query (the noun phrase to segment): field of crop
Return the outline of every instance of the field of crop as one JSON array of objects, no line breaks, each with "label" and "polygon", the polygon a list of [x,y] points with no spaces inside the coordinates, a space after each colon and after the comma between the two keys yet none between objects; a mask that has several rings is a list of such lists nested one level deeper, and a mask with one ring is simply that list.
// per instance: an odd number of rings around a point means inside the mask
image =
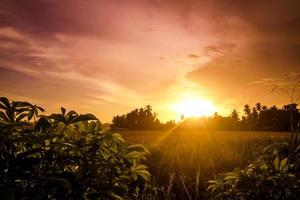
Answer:
[{"label": "field of crop", "polygon": [[[43,116],[38,114],[43,108],[21,101],[10,101],[3,96],[0,100],[0,139],[1,143],[0,148],[1,155],[0,166],[4,166],[0,171],[0,193],[1,199],[29,199],[36,194],[38,199],[90,199],[173,200],[191,200],[208,199],[212,200],[235,199],[283,199],[290,200],[299,199],[300,193],[300,164],[299,125],[291,134],[283,132],[215,131],[216,128],[206,123],[199,124],[197,120],[189,120],[177,123],[155,126],[153,131],[129,131],[129,129],[103,126],[93,114],[81,114],[61,108],[61,113],[55,113],[47,116]],[[129,127],[138,128],[136,121]],[[291,129],[296,126],[292,124]]]},{"label": "field of crop", "polygon": [[246,165],[255,158],[258,152],[267,145],[275,142],[288,140],[289,133],[271,132],[248,132],[230,131],[226,132],[195,130],[177,130],[176,128],[168,131],[119,131],[126,140],[133,143],[139,143],[145,145],[150,152],[150,154],[147,159],[147,163],[153,176],[155,176],[158,183],[169,187],[169,191],[178,198],[185,199],[192,199],[195,195],[200,196],[207,186],[207,181],[214,178],[218,173],[232,170],[236,167],[242,167]]}]

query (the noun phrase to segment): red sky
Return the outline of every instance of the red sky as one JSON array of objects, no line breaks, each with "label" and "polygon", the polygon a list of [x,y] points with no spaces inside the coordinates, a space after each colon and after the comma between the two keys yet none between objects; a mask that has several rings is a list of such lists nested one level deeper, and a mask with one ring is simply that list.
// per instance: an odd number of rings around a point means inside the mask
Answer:
[{"label": "red sky", "polygon": [[102,121],[110,121],[113,115],[122,114],[136,107],[152,104],[162,120],[178,118],[170,108],[171,104],[188,96],[207,100],[213,102],[221,113],[248,103],[253,104],[259,101],[266,105],[287,103],[288,99],[281,93],[270,93],[271,87],[263,84],[266,80],[275,80],[289,74],[300,74],[300,0],[255,0],[249,1],[225,0],[137,0],[83,1],[79,0],[47,1],[23,1],[1,0],[0,5],[0,94],[16,100],[27,100],[43,106],[50,112],[58,111],[61,106],[84,113],[89,112],[96,114]]}]

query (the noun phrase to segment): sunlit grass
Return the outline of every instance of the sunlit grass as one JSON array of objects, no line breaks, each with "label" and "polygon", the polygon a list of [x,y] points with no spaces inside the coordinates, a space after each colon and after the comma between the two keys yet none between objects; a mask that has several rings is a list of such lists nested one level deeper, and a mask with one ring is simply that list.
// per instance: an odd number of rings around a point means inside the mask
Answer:
[{"label": "sunlit grass", "polygon": [[151,173],[157,178],[158,182],[163,184],[168,182],[171,173],[175,173],[176,177],[174,187],[177,196],[186,195],[186,192],[182,190],[184,181],[189,188],[188,189],[193,191],[196,183],[203,191],[206,186],[206,181],[215,177],[217,173],[228,171],[238,167],[242,167],[246,165],[252,160],[254,160],[259,150],[271,143],[278,141],[286,140],[288,137],[288,133],[270,132],[242,132],[228,131],[220,132],[216,131],[190,130],[185,130],[174,128],[167,131],[121,131],[123,137],[130,142],[143,144],[151,151],[147,163],[150,168]]}]

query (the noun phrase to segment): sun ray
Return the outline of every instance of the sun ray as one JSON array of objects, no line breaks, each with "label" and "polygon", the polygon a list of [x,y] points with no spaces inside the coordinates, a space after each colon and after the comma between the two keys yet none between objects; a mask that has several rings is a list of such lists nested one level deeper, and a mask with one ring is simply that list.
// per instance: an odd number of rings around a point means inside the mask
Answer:
[{"label": "sun ray", "polygon": [[155,141],[153,146],[157,146],[162,142],[172,133],[182,124],[182,120],[181,122],[179,122],[173,127],[164,133]]}]

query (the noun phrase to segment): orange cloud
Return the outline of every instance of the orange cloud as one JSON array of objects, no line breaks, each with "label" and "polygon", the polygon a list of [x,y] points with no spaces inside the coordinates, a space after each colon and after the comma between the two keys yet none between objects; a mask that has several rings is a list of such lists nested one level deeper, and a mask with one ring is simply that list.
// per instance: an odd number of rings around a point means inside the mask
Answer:
[{"label": "orange cloud", "polygon": [[[255,81],[280,76],[285,73],[299,72],[300,28],[299,1],[284,1],[276,0],[271,3],[267,0],[241,1],[237,0],[223,1],[219,0],[203,1],[186,0],[188,1],[174,0],[152,1],[147,0],[119,1],[38,1],[22,2],[0,1],[0,92],[9,96],[32,99],[47,105],[52,110],[61,105],[70,105],[84,112],[93,112],[105,121],[110,121],[113,115],[127,111],[135,107],[150,104],[157,106],[162,118],[167,119],[171,114],[164,105],[170,100],[178,98],[179,93],[188,91],[208,96],[220,104],[237,100],[240,93],[247,88],[248,96],[256,96],[259,87],[248,84]],[[263,95],[260,99],[268,103],[274,102],[270,95]],[[284,101],[284,97],[278,97],[279,101]]]}]

